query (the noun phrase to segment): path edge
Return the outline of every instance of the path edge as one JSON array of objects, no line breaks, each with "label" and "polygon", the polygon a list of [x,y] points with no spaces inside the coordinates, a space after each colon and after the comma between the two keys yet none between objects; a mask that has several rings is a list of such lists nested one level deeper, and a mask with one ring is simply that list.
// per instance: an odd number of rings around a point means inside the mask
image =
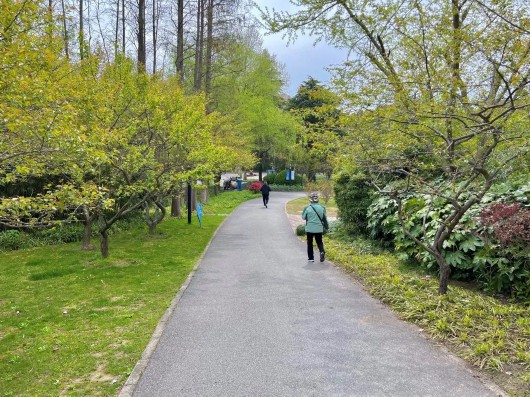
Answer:
[{"label": "path edge", "polygon": [[138,361],[120,391],[117,397],[132,397],[135,389],[153,354],[171,316],[175,310],[180,300],[193,278],[196,272],[199,268],[208,249],[220,229],[231,214],[229,213],[217,228],[210,239],[193,268],[166,310],[156,327],[151,338]]}]

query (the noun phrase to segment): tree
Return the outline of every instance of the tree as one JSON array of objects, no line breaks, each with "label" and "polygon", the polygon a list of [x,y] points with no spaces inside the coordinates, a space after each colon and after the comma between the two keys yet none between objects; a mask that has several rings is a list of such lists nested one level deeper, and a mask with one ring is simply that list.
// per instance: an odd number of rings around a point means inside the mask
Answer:
[{"label": "tree", "polygon": [[317,172],[324,172],[330,176],[332,169],[331,158],[334,151],[335,142],[341,132],[338,128],[340,114],[338,97],[323,86],[316,79],[309,77],[299,88],[296,95],[287,101],[287,109],[299,118],[303,127],[297,138],[297,164],[307,175],[309,181],[315,181]]},{"label": "tree", "polygon": [[[439,293],[446,293],[451,267],[444,256],[444,244],[470,208],[481,200],[495,182],[507,177],[512,171],[513,161],[528,151],[528,119],[523,119],[530,104],[528,86],[530,79],[530,20],[527,8],[520,1],[465,1],[461,0],[421,2],[406,0],[398,3],[379,1],[374,2],[315,0],[302,2],[303,9],[294,15],[272,12],[264,16],[272,30],[308,30],[338,45],[352,47],[355,56],[338,70],[338,88],[351,105],[350,130],[345,146],[357,165],[370,175],[374,186],[397,200],[403,232],[434,257],[439,267],[440,279]],[[451,211],[439,215],[439,225],[434,234],[424,232],[418,237],[411,232],[411,227],[422,227],[406,222],[414,207],[406,204],[405,198],[411,194],[425,194],[450,204]],[[392,180],[400,181],[389,190],[379,183]]]},{"label": "tree", "polygon": [[283,82],[283,78],[280,67],[272,56],[266,51],[258,52],[240,43],[234,43],[231,51],[226,54],[227,58],[226,62],[232,69],[226,70],[225,74],[214,81],[212,89],[212,106],[220,112],[233,115],[245,138],[241,141],[259,158],[258,169],[260,181],[263,172],[268,162],[275,158],[287,158],[288,154],[294,143],[296,123],[290,114],[282,109],[282,101],[280,93]]}]

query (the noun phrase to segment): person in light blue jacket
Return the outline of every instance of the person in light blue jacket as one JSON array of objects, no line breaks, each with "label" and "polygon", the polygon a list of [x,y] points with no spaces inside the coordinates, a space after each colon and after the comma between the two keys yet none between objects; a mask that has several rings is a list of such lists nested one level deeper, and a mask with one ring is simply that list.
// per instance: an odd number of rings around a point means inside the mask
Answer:
[{"label": "person in light blue jacket", "polygon": [[308,262],[314,262],[313,238],[315,240],[320,253],[320,262],[325,261],[325,253],[322,236],[323,238],[324,228],[328,229],[328,222],[326,216],[326,208],[319,203],[319,198],[318,193],[315,192],[310,194],[309,198],[311,203],[303,209],[302,217],[306,222],[305,229],[307,237],[307,246]]}]

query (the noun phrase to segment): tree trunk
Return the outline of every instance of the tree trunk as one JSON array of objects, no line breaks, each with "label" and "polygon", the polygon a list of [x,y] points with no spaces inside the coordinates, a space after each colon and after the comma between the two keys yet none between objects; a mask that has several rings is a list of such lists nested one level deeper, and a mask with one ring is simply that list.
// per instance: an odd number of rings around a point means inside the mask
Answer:
[{"label": "tree trunk", "polygon": [[192,211],[196,210],[197,206],[197,191],[196,189],[192,189],[191,202],[191,207]]},{"label": "tree trunk", "polygon": [[212,61],[213,41],[213,9],[214,7],[213,0],[207,0],[207,26],[206,49],[206,54],[205,58],[206,62],[205,77],[205,92],[208,96],[211,90],[211,65]]},{"label": "tree trunk", "polygon": [[208,187],[202,191],[201,197],[201,201],[203,204],[207,202],[208,198]]},{"label": "tree trunk", "polygon": [[439,294],[446,294],[448,289],[448,284],[450,276],[451,270],[450,265],[446,262],[441,253],[437,253],[436,258],[437,263],[439,267],[439,288],[438,290]]},{"label": "tree trunk", "polygon": [[108,231],[109,230],[105,229],[101,231],[100,232],[100,250],[103,258],[107,258],[109,255],[109,244]]},{"label": "tree trunk", "polygon": [[125,54],[126,46],[126,30],[125,11],[125,0],[122,0],[122,5],[121,9],[122,15],[122,54]]},{"label": "tree trunk", "polygon": [[171,216],[180,218],[181,216],[181,200],[180,196],[178,196],[172,198],[171,207]]},{"label": "tree trunk", "polygon": [[117,58],[119,45],[119,29],[120,9],[120,0],[116,0],[116,11],[115,30],[115,40],[114,44],[115,50],[115,59]]},{"label": "tree trunk", "polygon": [[84,2],[83,0],[79,0],[79,43],[80,59],[84,59],[84,24],[83,19],[84,21],[84,10],[83,8]]},{"label": "tree trunk", "polygon": [[70,58],[69,54],[69,50],[67,25],[66,21],[67,21],[65,5],[64,0],[61,0],[63,25],[63,36],[65,55],[68,60]]},{"label": "tree trunk", "polygon": [[82,250],[86,251],[93,250],[94,248],[91,243],[92,233],[92,226],[95,219],[96,215],[90,213],[88,207],[85,206],[83,209],[84,222],[83,220],[84,230],[82,242]]},{"label": "tree trunk", "polygon": [[204,33],[204,0],[197,0],[197,30],[195,50],[195,57],[194,80],[194,89],[199,92],[202,88],[202,69],[203,55]]},{"label": "tree trunk", "polygon": [[138,36],[137,34],[138,47],[137,60],[138,64],[137,66],[140,73],[146,73],[146,23],[145,18],[146,0],[138,0]]},{"label": "tree trunk", "polygon": [[158,29],[158,25],[159,15],[157,7],[157,0],[152,0],[152,30],[153,52],[153,67],[152,71],[154,75],[155,74],[157,69],[157,45]]},{"label": "tree trunk", "polygon": [[176,71],[180,82],[183,83],[184,81],[184,0],[178,0],[177,4],[178,8],[177,31],[177,43],[176,66]]},{"label": "tree trunk", "polygon": [[[166,214],[165,207],[157,201],[150,202],[144,202],[144,219],[148,227],[149,234],[153,236],[156,232],[156,228],[159,223],[163,220]],[[151,216],[151,202],[154,206],[154,210]]]}]

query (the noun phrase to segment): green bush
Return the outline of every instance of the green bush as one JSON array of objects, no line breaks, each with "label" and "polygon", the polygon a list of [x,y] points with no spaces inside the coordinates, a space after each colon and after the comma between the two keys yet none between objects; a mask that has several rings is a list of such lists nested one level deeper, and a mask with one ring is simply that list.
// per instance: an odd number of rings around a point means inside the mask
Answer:
[{"label": "green bush", "polygon": [[304,224],[301,224],[297,226],[296,231],[296,235],[299,236],[304,236],[306,235],[305,226]]},{"label": "green bush", "polygon": [[283,170],[283,171],[273,174],[267,174],[263,179],[269,183],[269,184],[284,185],[292,186],[293,185],[302,186],[303,182],[302,180],[302,176],[297,173],[295,173],[295,180],[293,181],[286,181],[286,178],[287,170]]},{"label": "green bush", "polygon": [[340,217],[346,230],[351,234],[368,235],[367,224],[367,211],[374,196],[374,191],[368,184],[368,180],[362,176],[351,176],[347,174],[341,174],[336,178],[334,186],[335,200],[339,211]]},{"label": "green bush", "polygon": [[[84,226],[80,223],[71,223],[67,224],[62,224],[48,229],[23,231],[11,230],[0,232],[0,251],[7,251],[49,245],[53,245],[81,241],[84,233]],[[145,224],[142,215],[138,212],[116,222],[109,231],[109,235],[111,235],[128,230],[132,227]],[[95,225],[92,232],[93,237],[97,237],[97,228]]]},{"label": "green bush", "polygon": [[[530,184],[515,188],[506,183],[494,187],[479,204],[475,205],[466,213],[443,246],[443,254],[452,270],[452,278],[478,281],[484,290],[508,294],[520,300],[530,300],[530,244],[515,239],[511,244],[504,243],[495,236],[493,228],[481,222],[479,215],[489,208],[501,213],[509,204],[497,205],[501,203],[521,203],[523,212],[530,201]],[[368,210],[368,228],[371,238],[393,243],[397,253],[401,259],[418,263],[428,269],[436,269],[436,263],[433,257],[417,245],[409,236],[405,235],[398,221],[396,202],[388,196],[380,196],[373,201]],[[432,238],[441,221],[440,216],[451,211],[451,204],[440,198],[434,198],[427,195],[411,195],[403,200],[403,209],[407,214],[408,227],[413,236]],[[519,214],[516,222],[520,223],[527,217]]]},{"label": "green bush", "polygon": [[11,250],[16,250],[21,248],[25,246],[28,241],[28,237],[26,233],[21,232],[17,230],[8,230],[6,231],[0,232],[0,250],[6,251]]},{"label": "green bush", "polygon": [[303,191],[303,186],[301,185],[291,185],[271,184],[273,185],[269,185],[271,189],[272,192],[299,192]]}]

